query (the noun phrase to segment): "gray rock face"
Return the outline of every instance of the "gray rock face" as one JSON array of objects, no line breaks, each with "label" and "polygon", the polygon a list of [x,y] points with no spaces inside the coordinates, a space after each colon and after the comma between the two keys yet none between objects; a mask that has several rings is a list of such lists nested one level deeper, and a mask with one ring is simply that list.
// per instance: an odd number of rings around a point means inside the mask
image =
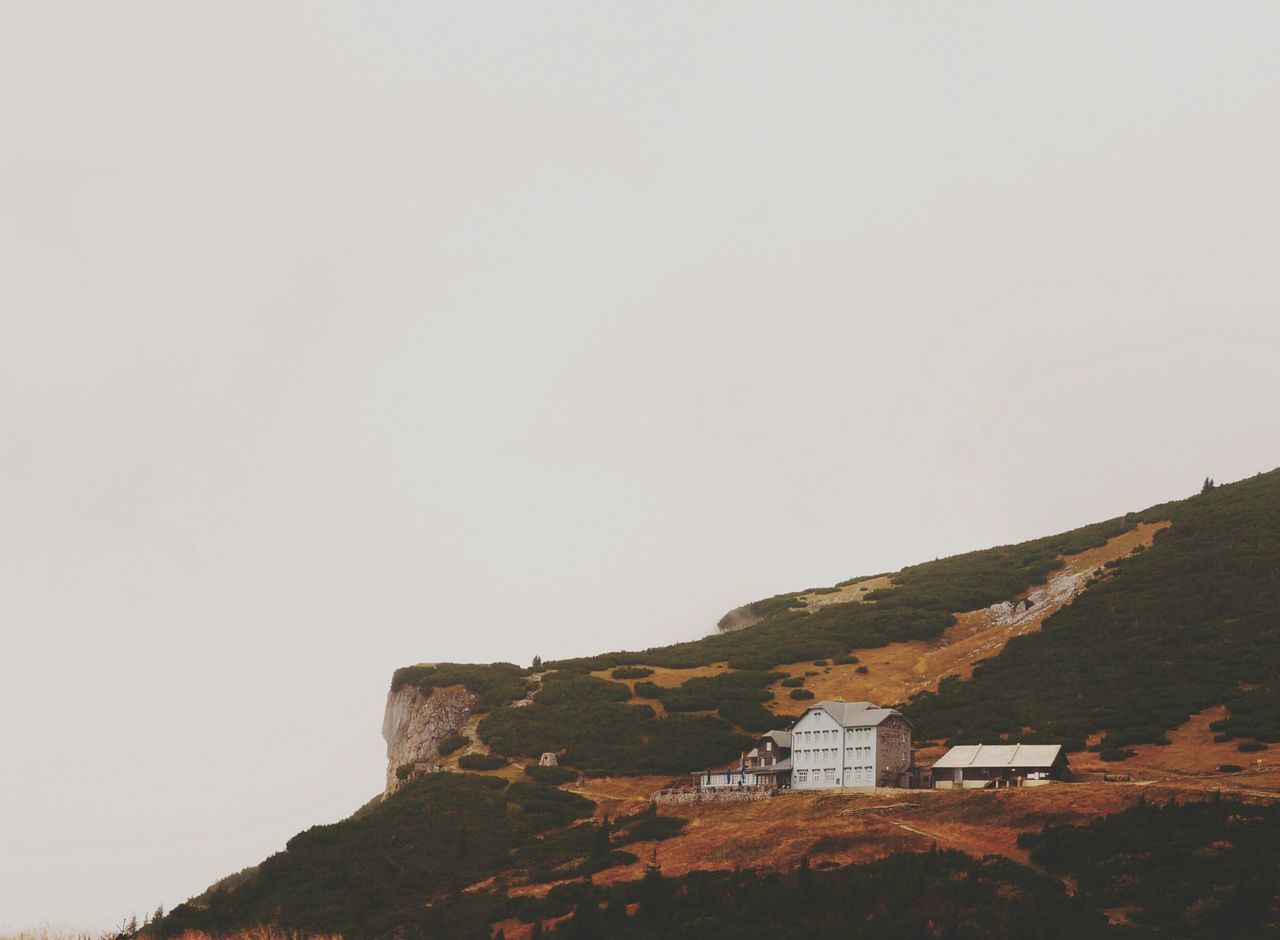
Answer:
[{"label": "gray rock face", "polygon": [[732,610],[723,616],[716,626],[720,633],[735,632],[752,626],[764,619],[750,610],[750,604]]},{"label": "gray rock face", "polygon": [[[470,716],[475,696],[465,688],[434,689],[429,695],[424,695],[415,687],[407,686],[388,694],[382,732],[387,745],[387,782],[384,796],[392,794],[417,774],[435,770],[439,761],[439,743],[449,735],[459,730]],[[412,770],[402,778],[397,772],[403,766]]]}]

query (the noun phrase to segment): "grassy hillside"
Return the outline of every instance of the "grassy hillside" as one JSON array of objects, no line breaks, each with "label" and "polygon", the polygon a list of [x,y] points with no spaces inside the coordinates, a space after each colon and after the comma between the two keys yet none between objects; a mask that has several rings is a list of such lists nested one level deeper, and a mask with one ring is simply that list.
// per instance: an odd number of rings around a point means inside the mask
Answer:
[{"label": "grassy hillside", "polygon": [[[154,932],[172,936],[183,930],[228,931],[265,919],[293,929],[341,931],[348,937],[491,937],[494,923],[515,931],[537,922],[548,935],[567,937],[801,937],[846,935],[854,923],[860,936],[875,938],[1152,937],[1218,938],[1272,935],[1280,920],[1280,808],[1220,799],[1163,804],[1143,803],[1083,826],[1048,825],[1019,836],[1038,870],[998,856],[976,857],[953,849],[894,854],[877,861],[848,866],[810,865],[807,856],[784,870],[693,871],[674,877],[664,876],[656,852],[640,879],[599,884],[588,875],[606,868],[621,842],[652,837],[672,819],[645,813],[612,826],[568,825],[578,808],[562,803],[538,827],[512,845],[500,812],[487,824],[481,821],[486,791],[476,782],[440,773],[388,799],[379,822],[367,816],[301,835],[236,891],[177,908]],[[544,893],[512,892],[509,880],[532,862],[561,879]],[[440,837],[421,815],[429,800],[436,808],[425,815],[452,820],[452,840],[418,841],[418,827]],[[576,879],[546,868],[558,859],[571,859]],[[474,880],[462,891],[452,868]]]},{"label": "grassy hillside", "polygon": [[[1135,808],[1084,827],[1036,827],[1021,841],[1041,871],[953,852],[901,856],[827,871],[648,874],[640,881],[600,884],[640,866],[625,846],[675,833],[682,821],[646,814],[604,825],[590,820],[593,803],[553,785],[588,775],[680,774],[733,760],[755,733],[778,720],[767,711],[786,663],[850,663],[849,653],[940,638],[960,613],[1017,598],[1059,568],[1062,556],[1094,548],[1143,522],[1170,521],[1150,545],[1098,568],[1085,592],[971,671],[903,704],[921,740],[1049,740],[1123,759],[1130,744],[1159,743],[1194,712],[1226,706],[1210,727],[1248,752],[1280,739],[1280,476],[1278,471],[1060,535],[911,566],[856,602],[798,608],[787,594],[750,606],[758,624],[683,644],[547,663],[540,691],[521,708],[529,671],[509,664],[412,667],[396,672],[395,687],[466,685],[479,696],[479,735],[495,753],[520,760],[556,750],[570,769],[519,782],[459,774],[429,775],[339,824],[309,829],[257,869],[173,911],[163,929],[229,930],[262,921],[305,930],[345,932],[347,936],[489,936],[489,924],[541,922],[565,936],[812,936],[857,921],[869,936],[1249,936],[1276,928],[1278,811],[1227,803]],[[804,910],[799,920],[778,921],[778,910]],[[1062,890],[1063,878],[1080,887],[1074,896]],[[506,890],[553,883],[549,891]],[[852,671],[847,697],[859,698]]]},{"label": "grassy hillside", "polygon": [[[1060,556],[1103,544],[1139,521],[1133,515],[1022,544],[969,553],[908,568],[894,576],[893,587],[868,594],[866,603],[833,604],[812,612],[773,602],[760,607],[772,611],[751,628],[671,646],[552,662],[545,689],[527,708],[497,708],[479,725],[479,734],[494,751],[514,757],[533,756],[547,750],[563,752],[566,762],[590,772],[632,774],[688,772],[730,760],[750,741],[746,734],[769,730],[778,720],[761,706],[774,697],[766,687],[779,677],[769,669],[780,663],[806,659],[842,659],[849,651],[903,641],[936,638],[955,621],[954,613],[1012,598],[1043,579],[1060,564]],[[670,668],[698,667],[724,661],[733,671],[713,678],[697,677],[671,690],[643,681],[636,684],[637,695],[661,701],[668,716],[660,719],[649,706],[626,702],[631,695],[623,684],[582,675],[587,672],[638,664]]]},{"label": "grassy hillside", "polygon": [[[696,769],[731,758],[743,743],[727,726],[755,733],[776,722],[760,705],[770,700],[771,666],[808,659],[838,659],[849,651],[938,636],[956,620],[953,614],[1013,598],[1050,575],[1065,555],[1096,546],[1140,522],[1173,521],[1149,549],[1108,565],[1076,601],[1048,619],[1042,631],[1014,639],[1002,652],[976,668],[971,679],[944,682],[937,694],[924,694],[906,706],[920,739],[993,742],[1011,738],[1063,742],[1069,750],[1083,750],[1090,735],[1106,734],[1100,747],[1108,757],[1121,757],[1127,744],[1165,741],[1165,734],[1205,707],[1226,704],[1231,712],[1215,731],[1266,742],[1280,740],[1280,626],[1280,472],[1272,472],[1183,500],[1032,542],[964,554],[907,568],[893,576],[893,587],[870,593],[868,603],[836,604],[811,612],[771,600],[765,618],[752,627],[683,644],[549,663],[565,679],[553,701],[544,693],[527,709],[498,708],[478,729],[494,750],[517,757],[556,749],[583,769],[636,774]],[[636,694],[661,700],[671,717],[661,719],[628,699],[623,685],[571,674],[628,665],[686,668],[726,661],[734,672],[712,679],[696,678],[673,690],[637,682]],[[692,725],[689,712],[703,712]]]},{"label": "grassy hillside", "polygon": [[1152,548],[1110,567],[1075,602],[1047,620],[1041,632],[1012,640],[1002,653],[977,668],[970,681],[945,683],[936,695],[923,696],[907,709],[921,737],[990,742],[1014,736],[1029,740],[1022,727],[1078,750],[1094,732],[1107,732],[1100,747],[1111,752],[1133,743],[1166,743],[1165,733],[1186,721],[1189,715],[1213,705],[1226,704],[1232,714],[1216,729],[1224,734],[1263,741],[1280,741],[1280,473],[1274,472],[1140,513],[1144,520],[1171,519],[1172,526],[1158,534]]},{"label": "grassy hillside", "polygon": [[572,827],[574,821],[590,816],[595,805],[579,796],[536,783],[507,784],[505,780],[461,774],[433,774],[411,783],[387,801],[375,801],[344,822],[309,829],[290,840],[285,851],[265,860],[243,883],[230,890],[220,886],[171,912],[164,925],[166,932],[177,932],[188,927],[218,932],[259,922],[273,922],[286,927],[359,936],[384,933],[407,923],[426,929],[431,925],[423,906],[446,898],[504,865],[553,866],[573,857],[591,840],[591,825]]}]

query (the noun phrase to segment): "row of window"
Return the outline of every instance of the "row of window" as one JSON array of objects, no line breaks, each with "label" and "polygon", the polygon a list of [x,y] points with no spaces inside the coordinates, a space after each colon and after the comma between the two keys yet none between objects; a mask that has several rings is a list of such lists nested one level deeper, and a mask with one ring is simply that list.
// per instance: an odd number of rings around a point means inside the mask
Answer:
[{"label": "row of window", "polygon": [[826,768],[825,770],[815,769],[811,771],[807,770],[797,770],[795,773],[795,779],[797,784],[818,783],[836,783],[836,772],[835,768]]},{"label": "row of window", "polygon": [[[824,769],[795,769],[794,774],[794,781],[795,785],[818,784],[824,783],[831,784],[837,783],[836,768],[826,768]],[[847,772],[846,785],[869,785],[873,783],[874,769],[870,766],[850,767]]]},{"label": "row of window", "polygon": [[[793,752],[796,764],[809,763],[824,763],[835,760],[839,752],[839,748],[814,748],[810,749],[798,750]],[[845,749],[846,755],[845,763],[851,764],[855,762],[862,763],[870,762],[872,758],[872,746],[850,746]]]},{"label": "row of window", "polygon": [[[794,747],[810,747],[816,744],[829,743],[834,743],[838,741],[840,733],[840,729],[820,730],[795,732]],[[868,740],[874,729],[867,727],[845,729],[848,734],[856,739]]]}]

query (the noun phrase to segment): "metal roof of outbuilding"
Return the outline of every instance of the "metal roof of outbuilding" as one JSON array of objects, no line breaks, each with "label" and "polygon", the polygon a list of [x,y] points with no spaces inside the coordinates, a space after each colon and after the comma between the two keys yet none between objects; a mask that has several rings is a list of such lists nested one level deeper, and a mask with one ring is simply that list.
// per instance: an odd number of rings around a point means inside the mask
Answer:
[{"label": "metal roof of outbuilding", "polygon": [[1057,761],[1061,751],[1061,745],[980,745],[960,745],[953,747],[933,764],[933,769],[1029,767],[1050,767]]}]

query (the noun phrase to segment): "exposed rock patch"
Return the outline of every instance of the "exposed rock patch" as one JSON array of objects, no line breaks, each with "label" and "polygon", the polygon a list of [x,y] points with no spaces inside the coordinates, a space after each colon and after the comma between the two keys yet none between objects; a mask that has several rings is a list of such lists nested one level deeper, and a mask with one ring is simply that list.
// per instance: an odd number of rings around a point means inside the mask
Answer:
[{"label": "exposed rock patch", "polygon": [[440,762],[439,745],[446,737],[462,728],[471,715],[476,696],[463,686],[433,689],[429,695],[424,695],[414,686],[405,686],[388,694],[382,732],[387,744],[388,767],[385,795],[390,795],[418,774],[435,770]]},{"label": "exposed rock patch", "polygon": [[719,632],[724,633],[735,632],[753,626],[764,618],[751,610],[751,605],[746,605],[729,611],[718,623],[717,628]]}]

